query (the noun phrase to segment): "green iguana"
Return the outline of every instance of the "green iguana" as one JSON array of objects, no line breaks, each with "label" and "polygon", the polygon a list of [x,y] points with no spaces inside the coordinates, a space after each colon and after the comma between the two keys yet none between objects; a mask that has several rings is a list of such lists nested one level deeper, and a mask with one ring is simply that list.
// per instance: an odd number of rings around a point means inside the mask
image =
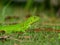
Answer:
[{"label": "green iguana", "polygon": [[7,33],[11,33],[13,31],[20,31],[25,32],[25,30],[27,30],[31,25],[33,23],[39,20],[39,17],[35,16],[32,16],[28,18],[25,22],[18,24],[13,25],[9,25],[3,26],[5,25],[1,26],[0,25],[0,30],[3,30]]}]

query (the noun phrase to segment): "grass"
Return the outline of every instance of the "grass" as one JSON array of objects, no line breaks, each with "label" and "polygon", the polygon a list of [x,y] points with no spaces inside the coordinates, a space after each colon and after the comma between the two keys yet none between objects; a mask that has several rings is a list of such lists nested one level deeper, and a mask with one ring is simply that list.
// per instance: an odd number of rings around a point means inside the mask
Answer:
[{"label": "grass", "polygon": [[[45,17],[43,18],[40,17],[40,20],[33,24],[32,25],[30,28],[27,29],[27,31],[25,33],[19,32],[18,33],[11,33],[11,34],[0,34],[0,45],[60,45],[59,41],[60,42],[60,32],[55,32],[55,30],[52,29],[52,31],[46,31],[46,30],[51,30],[51,29],[45,29],[45,28],[53,28],[57,30],[60,30],[60,26],[57,25],[57,26],[55,25],[55,26],[50,26],[50,25],[42,25],[42,22],[44,22],[45,21],[46,22],[46,20],[49,21],[49,18],[46,17],[46,18]],[[14,6],[9,7],[6,9],[7,10],[6,14],[8,17],[9,15],[19,15],[20,16],[20,20],[18,21],[23,22],[26,21],[26,18],[25,18],[27,12],[24,11],[25,8],[23,9],[21,7],[14,7]],[[36,13],[37,7],[34,8],[32,12],[32,15],[37,15],[37,14],[35,14]],[[6,41],[5,40],[1,40],[1,37],[5,38],[7,36]],[[30,6],[28,6],[28,3],[26,8],[29,9]],[[50,15],[46,13],[46,14],[45,14],[45,12],[43,12],[44,13],[44,15]],[[53,22],[56,23],[56,25],[59,20],[57,22]],[[0,29],[1,29],[1,25],[0,25]],[[5,16],[5,13],[3,17]],[[1,17],[1,20],[2,20],[2,17]],[[31,2],[29,4],[30,5]],[[38,31],[37,33],[36,31]],[[52,20],[51,18],[50,19]],[[13,27],[16,28],[16,27]],[[8,38],[9,35],[9,38]],[[14,9],[12,10],[12,9]],[[13,11],[14,10],[14,12]],[[59,28],[57,29],[57,28]],[[35,31],[35,30],[37,30]],[[28,10],[27,11],[28,11]],[[30,11],[30,10],[29,10]],[[12,11],[12,12],[11,11]],[[8,13],[7,12],[8,12]],[[22,12],[22,13],[21,12]],[[30,12],[29,12],[30,13]],[[41,15],[41,14],[40,14]],[[55,20],[56,21],[56,20]],[[52,23],[51,23],[52,24]],[[55,28],[54,27],[55,27]],[[39,30],[39,31],[38,30]],[[4,36],[4,37],[3,37]]]},{"label": "grass", "polygon": [[[9,40],[4,42],[4,43],[0,42],[0,45],[2,43],[2,45],[10,44],[10,45],[14,45],[14,44],[20,45],[21,44],[21,45],[28,45],[29,44],[29,45],[33,45],[34,44],[34,45],[37,45],[37,44],[40,45],[41,44],[41,45],[48,45],[49,44],[49,45],[52,45],[53,44],[53,45],[57,45],[58,44],[59,45],[60,44],[59,41],[60,39],[58,38],[59,36],[58,36],[58,33],[55,33],[55,32],[45,32],[45,31],[42,31],[37,33],[37,32],[31,32],[29,33],[28,32],[23,34],[22,36],[20,35],[22,38],[19,39],[19,38],[16,38],[16,35],[12,38],[10,40],[8,39]],[[31,39],[26,39],[26,38],[24,38],[22,36],[27,36],[27,35],[33,37]],[[11,36],[12,37],[12,36]],[[14,38],[14,39],[13,38]],[[23,38],[23,39],[22,38]],[[13,40],[12,39],[13,39]],[[20,41],[19,41],[20,40]]]}]

